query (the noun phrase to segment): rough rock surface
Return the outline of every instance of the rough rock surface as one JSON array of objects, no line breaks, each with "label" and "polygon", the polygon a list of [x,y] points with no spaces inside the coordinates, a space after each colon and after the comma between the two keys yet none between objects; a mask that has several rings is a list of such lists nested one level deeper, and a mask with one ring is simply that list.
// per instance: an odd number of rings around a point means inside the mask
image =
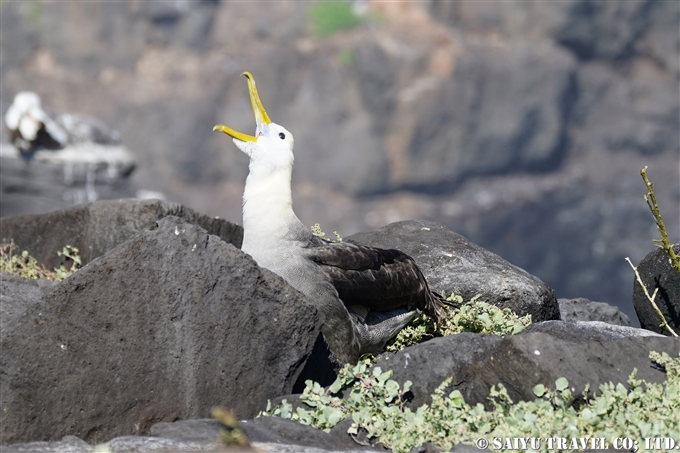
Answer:
[{"label": "rough rock surface", "polygon": [[3,453],[93,453],[94,447],[76,436],[64,436],[61,440],[49,442],[45,441],[38,441],[9,445],[3,445],[2,448]]},{"label": "rough rock surface", "polygon": [[370,448],[365,448],[353,441],[346,434],[341,436],[323,432],[312,427],[276,417],[261,417],[241,422],[241,426],[248,438],[255,442],[261,442],[285,444],[292,444],[320,448],[328,450],[348,450],[377,451]]},{"label": "rough rock surface", "polygon": [[617,307],[601,302],[594,302],[584,298],[577,298],[573,299],[558,299],[560,311],[561,319],[565,321],[600,321],[612,324],[624,326],[630,326],[630,321],[627,315],[621,312]]},{"label": "rough rock surface", "polygon": [[[481,449],[473,445],[460,444],[455,446],[451,449],[449,453],[469,453],[488,452],[491,450],[485,449]],[[442,449],[435,445],[430,443],[428,443],[413,449],[408,453],[443,453]]]},{"label": "rough rock surface", "polygon": [[[641,278],[651,296],[657,287],[658,291],[655,301],[669,326],[680,336],[680,273],[674,268],[668,255],[664,250],[657,248],[646,256],[637,267]],[[640,323],[643,328],[665,335],[671,335],[666,329],[660,327],[661,320],[649,301],[638,282],[634,279],[633,302]],[[680,242],[672,245],[676,255],[680,255]]]},{"label": "rough rock surface", "polygon": [[538,278],[509,263],[497,255],[484,249],[438,223],[427,221],[412,220],[390,224],[376,231],[356,234],[344,239],[349,242],[390,249],[398,249],[413,257],[427,279],[432,290],[436,292],[446,291],[447,295],[452,292],[463,297],[466,301],[481,293],[481,300],[503,308],[509,307],[519,315],[531,314],[533,322],[559,319],[560,313],[554,291]]},{"label": "rough rock surface", "polygon": [[645,329],[616,325],[600,321],[547,321],[545,322],[533,324],[527,327],[524,332],[542,332],[547,333],[556,338],[561,338],[567,341],[573,339],[575,335],[582,335],[583,339],[596,340],[603,338],[636,338],[661,337],[661,335]]},{"label": "rough rock surface", "polygon": [[149,431],[150,436],[171,439],[180,439],[185,441],[189,440],[209,443],[215,442],[219,435],[221,427],[219,420],[206,418],[207,419],[199,419],[183,420],[172,422],[162,422],[154,424]]},{"label": "rough rock surface", "polygon": [[209,451],[215,448],[215,442],[207,443],[192,440],[174,439],[169,439],[145,436],[121,436],[106,442],[106,446],[111,450],[111,453],[141,453],[161,451],[180,452],[194,452]]},{"label": "rough rock surface", "polygon": [[575,395],[580,395],[586,383],[590,384],[591,391],[606,382],[625,383],[635,367],[638,371],[637,378],[659,383],[665,379],[665,374],[654,367],[649,357],[649,351],[665,352],[674,357],[680,353],[680,342],[639,329],[611,325],[599,322],[578,322],[550,321],[532,325],[519,335],[504,338],[488,335],[465,333],[434,339],[405,349],[393,355],[382,354],[376,363],[383,371],[391,369],[394,373],[392,378],[401,383],[411,379],[414,398],[409,404],[415,408],[428,402],[430,394],[448,377],[454,377],[450,389],[459,389],[469,404],[486,403],[490,387],[502,382],[513,401],[534,400],[533,387],[540,383],[550,387],[560,377],[566,377]]},{"label": "rough rock surface", "polygon": [[84,265],[102,255],[141,231],[152,227],[157,220],[169,215],[177,216],[204,229],[240,249],[243,233],[242,227],[218,218],[210,217],[180,205],[159,200],[122,199],[99,201],[80,205],[39,215],[25,215],[0,218],[0,232],[2,244],[13,240],[20,250],[27,250],[43,265],[49,268],[57,267],[62,264],[62,258],[56,254],[66,245],[76,246],[79,250]]},{"label": "rough rock surface", "polygon": [[26,279],[13,274],[0,272],[0,331],[3,331],[24,312],[41,300],[45,293],[50,291],[57,283],[51,281],[35,279]]},{"label": "rough rock surface", "polygon": [[[433,191],[450,190],[469,177],[499,173],[511,168],[515,171],[545,171],[559,168],[568,150],[565,119],[569,117],[575,100],[576,69],[575,60],[567,51],[551,46],[526,42],[510,43],[501,52],[486,43],[471,39],[462,39],[451,80],[456,82],[444,83],[426,94],[427,102],[417,102],[414,131],[407,150],[408,176],[404,178],[403,184]],[[441,129],[442,118],[446,118],[450,126]],[[532,71],[525,74],[519,67],[532,67]]]},{"label": "rough rock surface", "polygon": [[[228,452],[307,453],[328,453],[337,452],[352,453],[385,451],[368,448],[355,443],[346,435],[339,437],[296,422],[272,417],[263,417],[240,421],[240,425],[246,434],[253,448],[229,448]],[[105,443],[112,453],[151,453],[156,451],[171,452],[183,452],[218,451],[217,439],[220,431],[220,423],[213,419],[194,419],[170,423],[166,422],[153,425],[150,430],[152,436],[125,436],[117,437]],[[95,447],[74,436],[67,436],[60,441],[46,442],[32,442],[1,447],[4,453],[94,453]]]},{"label": "rough rock surface", "polygon": [[170,216],[159,220],[156,228],[142,231],[62,282],[8,323],[1,336],[3,354],[0,359],[3,439],[5,443],[58,439],[69,433],[90,441],[103,441],[122,434],[144,434],[154,422],[205,416],[214,404],[231,408],[239,417],[251,417],[263,408],[269,398],[290,392],[319,334],[319,316],[314,307],[276,275],[258,267],[252,259],[226,242],[179,218]]},{"label": "rough rock surface", "polygon": [[[327,450],[373,450],[363,448],[348,437],[345,432],[343,436],[334,436],[307,425],[276,417],[259,417],[240,421],[240,426],[251,443],[266,443],[285,444],[319,448]],[[220,430],[220,423],[213,419],[198,419],[158,423],[151,427],[150,433],[154,436],[167,439],[174,439],[207,443],[213,443],[218,437]]]}]

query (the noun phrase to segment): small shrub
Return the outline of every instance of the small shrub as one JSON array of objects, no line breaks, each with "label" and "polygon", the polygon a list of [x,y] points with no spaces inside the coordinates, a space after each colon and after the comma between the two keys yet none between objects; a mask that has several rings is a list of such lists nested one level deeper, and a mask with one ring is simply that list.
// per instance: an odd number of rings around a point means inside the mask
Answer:
[{"label": "small shrub", "polygon": [[[310,229],[313,235],[317,236],[318,237],[325,238],[326,234],[326,233],[322,231],[322,229],[319,223],[315,223]],[[332,242],[342,242],[343,240],[342,238],[336,230],[333,230],[333,231],[335,238]]]},{"label": "small shrub", "polygon": [[[437,325],[432,318],[424,314],[419,314],[387,344],[386,350],[393,352],[398,351],[408,346],[436,337],[445,336],[463,332],[470,332],[496,334],[502,336],[518,334],[531,323],[531,315],[520,317],[508,308],[503,309],[479,300],[479,294],[457,309],[453,308],[447,309],[447,316]],[[451,294],[446,300],[458,304],[463,302],[462,296]]]},{"label": "small shrub", "polygon": [[56,253],[60,256],[64,256],[71,261],[71,266],[67,269],[63,264],[58,268],[51,271],[40,265],[35,258],[30,255],[28,251],[24,251],[19,254],[15,244],[13,242],[0,245],[0,270],[6,272],[18,275],[25,278],[34,279],[43,279],[55,281],[61,281],[74,273],[81,267],[82,263],[78,249],[69,245],[65,246],[62,250]]}]

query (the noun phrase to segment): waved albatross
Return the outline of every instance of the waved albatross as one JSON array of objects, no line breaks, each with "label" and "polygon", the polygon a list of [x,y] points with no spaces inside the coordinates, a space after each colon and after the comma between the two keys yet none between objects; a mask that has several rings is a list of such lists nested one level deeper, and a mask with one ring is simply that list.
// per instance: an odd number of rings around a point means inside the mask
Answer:
[{"label": "waved albatross", "polygon": [[441,297],[431,292],[423,275],[412,258],[397,250],[388,250],[341,242],[332,242],[313,235],[296,216],[292,207],[291,182],[294,159],[294,138],[288,130],[270,120],[260,100],[253,76],[245,71],[252,107],[256,122],[256,136],[246,135],[221,124],[216,125],[212,130],[223,132],[233,138],[235,145],[251,159],[243,197],[243,218],[244,234],[242,251],[251,255],[260,266],[271,270],[307,296],[317,306],[324,318],[322,332],[334,359],[342,363],[355,363],[363,352],[380,352],[391,338],[412,319],[418,308],[438,320],[443,314]]},{"label": "waved albatross", "polygon": [[84,115],[69,113],[59,113],[43,110],[40,97],[35,92],[25,91],[17,94],[5,114],[5,123],[10,133],[10,139],[25,160],[30,161],[38,150],[60,150],[70,145],[95,143],[103,145],[118,145],[122,143],[119,132],[111,129],[98,119]]},{"label": "waved albatross", "polygon": [[37,149],[48,149],[53,150],[60,149],[66,146],[68,139],[66,132],[42,108],[40,97],[36,93],[28,91],[18,92],[5,114],[5,123],[10,133],[10,139],[25,160],[30,160]]}]

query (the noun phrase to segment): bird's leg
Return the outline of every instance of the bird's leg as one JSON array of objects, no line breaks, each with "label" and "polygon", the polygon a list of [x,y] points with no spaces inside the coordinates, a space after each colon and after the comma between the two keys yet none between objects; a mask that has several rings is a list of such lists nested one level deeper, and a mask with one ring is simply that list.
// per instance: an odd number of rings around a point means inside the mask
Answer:
[{"label": "bird's leg", "polygon": [[331,353],[333,360],[342,364],[349,363],[353,365],[357,363],[360,356],[360,344],[357,340],[356,334],[350,314],[345,307],[341,300],[333,296],[334,290],[319,295],[315,300],[317,307],[324,317],[322,329],[322,333]]},{"label": "bird's leg", "polygon": [[391,339],[404,327],[410,322],[417,313],[417,310],[406,307],[385,311],[370,311],[363,320],[353,313],[355,333],[359,346],[360,353],[370,352],[376,354],[380,352],[384,349],[386,343]]},{"label": "bird's leg", "polygon": [[446,306],[449,307],[459,309],[462,305],[462,303],[457,302],[447,299],[436,293],[433,293],[440,302]]}]

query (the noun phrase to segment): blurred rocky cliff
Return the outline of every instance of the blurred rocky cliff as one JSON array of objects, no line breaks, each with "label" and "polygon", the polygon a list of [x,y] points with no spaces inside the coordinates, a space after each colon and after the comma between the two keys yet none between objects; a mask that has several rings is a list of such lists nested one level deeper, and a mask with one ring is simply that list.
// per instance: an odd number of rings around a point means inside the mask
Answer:
[{"label": "blurred rocky cliff", "polygon": [[420,218],[438,221],[548,282],[561,298],[584,297],[620,306],[632,319],[632,272],[623,259],[629,255],[636,263],[653,247],[654,223],[641,196],[645,190],[638,171],[647,165],[672,239],[677,239],[680,230],[678,39],[679,3],[654,1],[602,2],[588,0],[505,2],[398,2],[356,1],[350,5],[297,2],[233,2],[207,0],[162,2],[4,2],[1,8],[2,56],[0,97],[4,111],[18,91],[35,90],[50,109],[94,115],[121,133],[123,143],[135,152],[138,167],[132,177],[136,186],[165,193],[167,199],[240,223],[240,198],[248,162],[224,135],[210,132],[217,122],[248,133],[255,127],[241,71],[252,71],[270,117],[293,132],[296,140],[295,203],[301,220],[347,235],[401,219]]}]

